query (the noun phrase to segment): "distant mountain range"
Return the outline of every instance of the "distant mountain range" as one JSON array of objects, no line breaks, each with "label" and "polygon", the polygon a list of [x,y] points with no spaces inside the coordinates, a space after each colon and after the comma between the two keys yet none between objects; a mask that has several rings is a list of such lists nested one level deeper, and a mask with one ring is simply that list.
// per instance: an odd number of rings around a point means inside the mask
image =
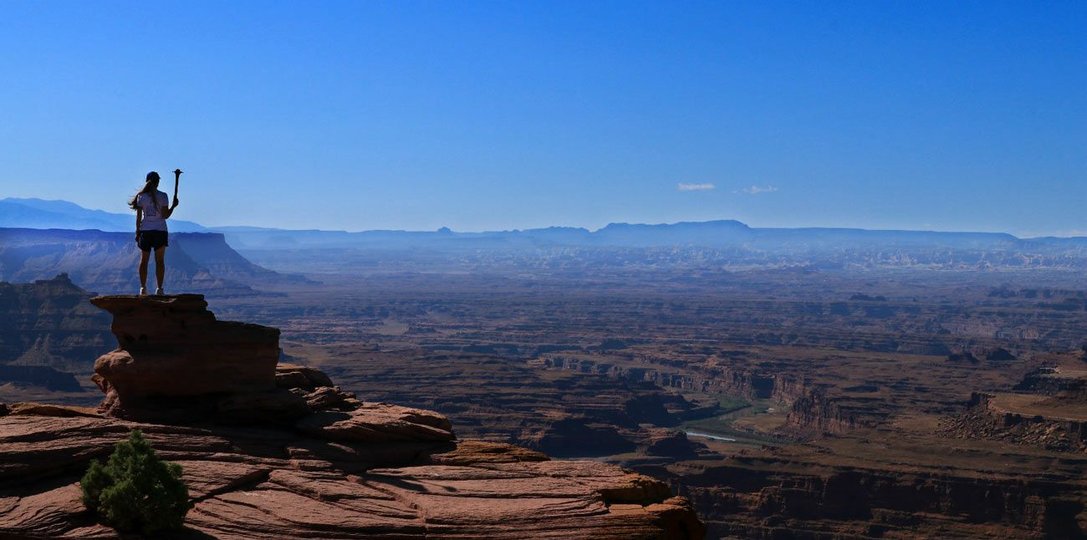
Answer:
[{"label": "distant mountain range", "polygon": [[[45,200],[33,198],[0,198],[0,227],[43,229],[65,229],[78,230],[95,229],[103,231],[133,231],[135,222],[135,214],[120,214],[88,209],[67,201],[59,200]],[[177,232],[205,232],[206,228],[194,222],[181,220],[170,220],[171,230]]]},{"label": "distant mountain range", "polygon": [[[925,260],[955,261],[958,254],[970,254],[970,260],[984,264],[986,260],[1000,265],[1031,266],[1044,258],[1044,266],[1064,266],[1065,259],[1079,267],[1087,257],[1087,237],[1061,238],[1049,237],[1023,239],[1004,233],[943,232],[825,228],[753,228],[734,220],[649,225],[616,223],[595,231],[582,228],[562,227],[505,231],[463,233],[444,228],[437,231],[409,231],[381,230],[358,232],[311,230],[289,230],[254,227],[205,227],[193,222],[171,221],[171,231],[197,231],[223,234],[229,246],[251,255],[258,252],[336,249],[388,250],[429,250],[448,253],[491,251],[519,251],[558,248],[709,248],[737,255],[738,259],[766,261],[779,256],[795,260],[813,257],[836,260],[905,258],[912,261]],[[0,227],[82,229],[131,232],[133,228],[133,216],[86,209],[69,202],[11,198],[0,200]]]},{"label": "distant mountain range", "polygon": [[[84,289],[101,294],[125,293],[134,294],[138,288],[137,269],[139,254],[131,232],[106,232],[95,230],[0,228],[0,281],[23,283],[52,278],[61,273],[68,274],[73,282]],[[219,233],[171,233],[166,283],[168,293],[199,292],[217,296],[246,296],[259,294],[252,286],[307,282],[304,278],[280,274],[254,264],[232,249]],[[148,285],[154,287],[153,268]]]},{"label": "distant mountain range", "polygon": [[1087,258],[1087,237],[1061,238],[1052,237],[1021,239],[1006,233],[945,232],[853,229],[837,228],[753,228],[735,220],[720,220],[655,225],[614,223],[595,231],[580,228],[558,227],[523,230],[465,233],[444,229],[437,231],[368,231],[360,232],[266,229],[251,227],[223,227],[211,229],[224,235],[230,245],[249,255],[259,251],[326,249],[429,250],[442,252],[515,251],[561,248],[707,248],[751,255],[801,257],[820,255],[898,251],[907,254],[933,254],[941,251],[1003,254],[1006,258],[1013,254],[1053,256],[1068,255],[1078,260]]}]

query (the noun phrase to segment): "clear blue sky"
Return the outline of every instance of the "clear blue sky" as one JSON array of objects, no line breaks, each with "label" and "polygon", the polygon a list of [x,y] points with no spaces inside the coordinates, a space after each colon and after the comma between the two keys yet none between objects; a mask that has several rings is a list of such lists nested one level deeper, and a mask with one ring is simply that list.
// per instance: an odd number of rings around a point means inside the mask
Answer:
[{"label": "clear blue sky", "polygon": [[599,227],[611,222],[665,222],[735,218],[756,226],[816,226],[1005,231],[1021,234],[1087,234],[1087,1],[1055,2],[575,2],[20,2],[0,1],[0,196],[63,198],[85,206],[120,212],[148,170],[186,169],[177,216],[210,225],[244,224],[287,228],[492,230],[560,225]]}]

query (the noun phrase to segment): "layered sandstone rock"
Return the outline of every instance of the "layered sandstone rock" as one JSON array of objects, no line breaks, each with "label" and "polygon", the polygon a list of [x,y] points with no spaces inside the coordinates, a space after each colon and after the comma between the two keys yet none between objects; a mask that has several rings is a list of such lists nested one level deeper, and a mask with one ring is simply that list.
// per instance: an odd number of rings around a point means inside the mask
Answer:
[{"label": "layered sandstone rock", "polygon": [[48,537],[117,538],[115,531],[95,523],[83,508],[77,482],[91,458],[101,458],[133,428],[141,428],[162,457],[180,464],[194,504],[184,523],[191,537],[249,538],[701,538],[703,530],[686,500],[672,496],[664,483],[602,463],[590,461],[551,461],[541,454],[503,444],[474,441],[428,443],[337,441],[301,436],[288,430],[139,424],[101,416],[57,416],[44,409],[37,414],[8,415],[0,419],[0,537]]},{"label": "layered sandstone rock", "polygon": [[[714,507],[717,513],[705,519],[713,537],[754,539],[805,538],[996,538],[1040,540],[1046,538],[1083,538],[1084,527],[1082,461],[1061,463],[1052,467],[1045,476],[1022,473],[1014,468],[993,467],[982,452],[975,452],[962,461],[976,460],[975,468],[928,466],[911,458],[909,463],[870,463],[860,467],[850,463],[834,464],[827,450],[823,456],[813,455],[808,448],[798,448],[740,456],[713,463],[688,463],[682,492],[700,507]],[[1003,459],[1026,463],[1029,470],[1049,460],[1026,454],[1002,455]]]},{"label": "layered sandstone rock", "polygon": [[91,303],[113,314],[112,330],[118,341],[118,349],[99,358],[95,364],[95,372],[108,383],[103,390],[116,392],[121,400],[151,397],[169,397],[273,390],[275,386],[275,368],[279,358],[278,329],[243,323],[216,320],[202,295],[186,294],[173,296],[100,296],[91,299]]},{"label": "layered sandstone rock", "polygon": [[0,379],[50,387],[55,390],[69,391],[73,382],[67,373],[87,374],[92,369],[89,360],[109,345],[108,315],[87,304],[90,294],[73,284],[66,273],[51,279],[19,284],[0,282],[0,366],[7,366]]},{"label": "layered sandstone rock", "polygon": [[[243,538],[703,538],[704,529],[685,498],[673,497],[666,483],[595,461],[552,461],[543,454],[505,444],[456,440],[448,419],[431,411],[363,401],[337,388],[322,372],[302,366],[276,366],[270,354],[278,349],[275,329],[215,321],[200,296],[156,298],[98,297],[94,303],[115,314],[113,329],[122,347],[99,359],[98,382],[108,396],[99,410],[32,404],[0,405],[0,537],[116,538],[114,530],[97,524],[81,504],[78,482],[92,458],[102,458],[132,429],[141,429],[162,458],[180,463],[194,506],[186,518],[184,537]],[[132,418],[155,417],[156,423],[134,422]],[[184,423],[163,423],[172,414]]]},{"label": "layered sandstone rock", "polygon": [[1063,452],[1087,453],[1087,400],[1081,399],[1079,395],[1060,395],[1056,396],[1010,393],[997,394],[973,392],[966,411],[949,419],[943,427],[943,432],[951,436],[999,440]]},{"label": "layered sandstone rock", "polygon": [[[96,360],[94,380],[106,395],[100,409],[108,415],[126,419],[183,422],[213,420],[225,423],[290,423],[313,412],[304,396],[316,387],[308,380],[282,380],[277,373],[279,329],[252,324],[219,320],[209,311],[203,295],[186,294],[173,296],[100,296],[91,299],[91,303],[113,314],[112,330],[119,347]],[[305,376],[294,369],[287,373]]]}]

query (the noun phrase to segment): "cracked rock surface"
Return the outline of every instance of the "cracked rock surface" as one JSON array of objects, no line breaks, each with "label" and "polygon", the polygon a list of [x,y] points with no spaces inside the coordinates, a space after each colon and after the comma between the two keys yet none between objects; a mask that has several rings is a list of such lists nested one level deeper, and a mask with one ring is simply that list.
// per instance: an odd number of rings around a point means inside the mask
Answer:
[{"label": "cracked rock surface", "polygon": [[111,312],[119,347],[98,359],[96,381],[107,397],[97,409],[33,403],[0,404],[0,538],[118,538],[117,533],[84,509],[78,483],[92,459],[105,459],[131,429],[140,429],[161,458],[180,464],[193,505],[177,538],[616,538],[703,538],[704,528],[686,499],[673,496],[665,483],[596,461],[553,461],[544,454],[502,443],[457,439],[448,418],[432,411],[364,401],[338,388],[323,372],[303,366],[278,365],[278,330],[216,320],[199,294],[176,297],[97,297],[91,302]]},{"label": "cracked rock surface", "polygon": [[[662,482],[595,461],[552,461],[542,454],[509,445],[480,441],[361,441],[353,435],[343,440],[307,436],[294,430],[229,426],[183,426],[137,423],[54,406],[0,417],[0,537],[115,538],[114,530],[97,524],[81,503],[78,481],[92,458],[105,458],[132,427],[141,429],[161,457],[180,464],[194,504],[180,537],[258,538],[701,538],[702,528],[686,499],[674,497]],[[376,426],[392,421],[401,429],[403,420],[390,419],[388,404],[373,418],[361,413],[355,417]]]}]

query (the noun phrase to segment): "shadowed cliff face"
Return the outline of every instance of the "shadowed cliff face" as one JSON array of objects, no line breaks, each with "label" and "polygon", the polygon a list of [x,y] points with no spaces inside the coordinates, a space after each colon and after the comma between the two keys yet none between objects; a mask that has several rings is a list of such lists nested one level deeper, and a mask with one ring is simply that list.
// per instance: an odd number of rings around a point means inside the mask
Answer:
[{"label": "shadowed cliff face", "polygon": [[[0,279],[17,282],[49,278],[59,273],[67,273],[75,283],[86,289],[107,293],[134,293],[139,287],[137,272],[139,253],[131,233],[104,232],[95,230],[72,231],[61,230],[0,229]],[[210,233],[171,233],[167,256],[166,286],[168,291],[200,290],[215,296],[245,296],[258,294],[249,285],[255,283],[303,283],[304,279],[278,274],[251,263],[227,245],[222,235]]]},{"label": "shadowed cliff face", "polygon": [[107,315],[89,305],[86,300],[90,295],[72,283],[66,274],[55,278],[27,284],[0,283],[0,389],[0,399],[6,395],[34,395],[44,392],[62,392],[66,396],[77,396],[84,392],[79,383],[90,374],[93,363],[89,360],[113,341],[106,327],[109,320]]},{"label": "shadowed cliff face", "polygon": [[91,363],[87,360],[112,342],[106,326],[109,320],[107,315],[87,304],[89,294],[75,285],[65,273],[54,278],[25,284],[0,283],[0,364],[28,366],[44,366],[66,371],[90,373]]},{"label": "shadowed cliff face", "polygon": [[663,482],[594,461],[550,461],[546,455],[505,444],[457,439],[447,418],[435,412],[361,400],[337,387],[322,372],[302,366],[276,365],[277,329],[215,320],[198,294],[175,297],[98,297],[93,302],[115,314],[112,329],[120,346],[96,362],[96,381],[107,395],[99,411],[25,402],[0,407],[0,536],[110,538],[114,531],[96,524],[82,506],[77,482],[91,458],[102,457],[131,429],[140,428],[161,456],[180,464],[194,504],[185,521],[187,536],[225,538],[527,538],[703,538],[704,529],[685,498],[674,497]]},{"label": "shadowed cliff face", "polygon": [[251,392],[255,393],[275,391],[275,369],[279,356],[278,329],[254,325],[216,320],[201,295],[179,295],[166,297],[104,296],[92,298],[90,302],[114,315],[112,329],[119,345],[118,349],[99,358],[95,364],[95,381],[106,394],[110,413],[116,416],[127,416],[136,412],[125,410],[125,404],[152,416],[153,400]]}]

